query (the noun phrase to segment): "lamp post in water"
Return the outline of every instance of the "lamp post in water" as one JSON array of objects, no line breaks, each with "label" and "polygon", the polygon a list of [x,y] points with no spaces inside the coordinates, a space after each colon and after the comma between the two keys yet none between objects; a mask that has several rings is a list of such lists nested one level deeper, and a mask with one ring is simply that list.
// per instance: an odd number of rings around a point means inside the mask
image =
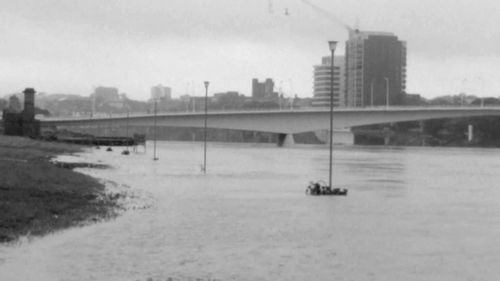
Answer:
[{"label": "lamp post in water", "polygon": [[333,114],[334,92],[334,55],[337,43],[337,41],[329,41],[329,46],[331,53],[331,70],[330,93],[330,136],[329,141],[330,139],[329,148],[329,187],[332,188],[332,160],[333,138]]},{"label": "lamp post in water", "polygon": [[156,148],[157,130],[157,100],[155,97],[154,102],[154,126],[153,130],[154,130],[153,149],[154,152],[153,159],[155,161],[159,159],[156,156]]},{"label": "lamp post in water", "polygon": [[204,115],[204,158],[203,171],[206,175],[206,160],[207,140],[207,115],[208,95],[208,91],[209,81],[205,81],[204,83],[205,89],[205,96]]},{"label": "lamp post in water", "polygon": [[126,145],[126,149],[123,151],[122,152],[123,155],[128,155],[130,154],[129,147],[129,140],[130,142],[129,133],[129,124],[130,112],[130,108],[127,104],[126,128],[126,139],[125,137]]}]

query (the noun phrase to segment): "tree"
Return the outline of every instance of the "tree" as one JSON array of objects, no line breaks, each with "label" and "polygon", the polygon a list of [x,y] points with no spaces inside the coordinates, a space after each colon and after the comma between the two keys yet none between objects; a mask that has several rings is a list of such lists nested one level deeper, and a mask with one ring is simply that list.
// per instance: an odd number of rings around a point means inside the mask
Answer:
[{"label": "tree", "polygon": [[16,112],[20,112],[22,109],[21,103],[19,99],[16,95],[11,95],[9,99],[9,110]]},{"label": "tree", "polygon": [[39,114],[44,116],[46,117],[50,117],[51,115],[51,114],[48,110],[44,109],[41,109],[37,107],[35,107],[35,115],[39,115]]},{"label": "tree", "polygon": [[474,100],[471,104],[472,105],[479,105],[489,106],[500,105],[500,100],[496,98],[492,97],[487,97],[485,98],[478,98]]},{"label": "tree", "polygon": [[3,99],[0,99],[0,110],[3,110],[7,108],[8,107],[8,103],[7,100]]}]

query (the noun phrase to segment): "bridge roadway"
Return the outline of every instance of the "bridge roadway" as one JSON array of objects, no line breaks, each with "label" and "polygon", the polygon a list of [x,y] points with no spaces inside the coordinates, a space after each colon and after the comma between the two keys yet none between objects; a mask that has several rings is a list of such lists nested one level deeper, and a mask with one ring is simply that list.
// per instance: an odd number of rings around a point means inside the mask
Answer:
[{"label": "bridge roadway", "polygon": [[[309,109],[291,110],[233,111],[208,111],[207,116],[207,128],[213,128],[243,130],[277,133],[285,135],[297,133],[329,129],[329,108],[309,108]],[[334,129],[343,129],[355,126],[408,121],[444,118],[452,118],[482,116],[500,116],[500,107],[380,107],[371,108],[334,108]],[[124,126],[128,122],[130,126],[153,126],[154,118],[153,114],[142,115],[132,114],[129,118],[125,115],[111,117],[91,118],[46,118],[40,120],[42,128],[59,127],[67,128],[85,126]],[[157,114],[157,126],[204,128],[204,112],[184,112],[182,113],[165,113]]]}]

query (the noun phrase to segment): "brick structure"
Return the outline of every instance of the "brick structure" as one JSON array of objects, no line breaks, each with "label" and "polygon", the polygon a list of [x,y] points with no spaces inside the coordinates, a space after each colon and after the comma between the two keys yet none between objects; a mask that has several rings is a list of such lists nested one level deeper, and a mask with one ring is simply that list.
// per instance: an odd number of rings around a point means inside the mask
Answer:
[{"label": "brick structure", "polygon": [[40,135],[40,121],[35,119],[35,107],[34,103],[35,91],[33,88],[26,88],[23,93],[25,97],[24,100],[24,108],[22,112],[16,112],[8,109],[3,111],[4,133],[5,135],[20,136],[36,137]]}]

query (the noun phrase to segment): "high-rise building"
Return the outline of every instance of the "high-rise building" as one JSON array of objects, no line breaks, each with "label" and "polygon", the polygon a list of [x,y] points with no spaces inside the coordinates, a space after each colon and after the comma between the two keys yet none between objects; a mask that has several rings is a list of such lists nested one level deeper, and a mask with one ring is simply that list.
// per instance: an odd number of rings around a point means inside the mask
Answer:
[{"label": "high-rise building", "polygon": [[[330,107],[331,85],[331,56],[326,56],[322,58],[322,64],[314,66],[314,82],[312,107]],[[333,95],[333,103],[334,107],[341,107],[345,106],[345,56],[335,56],[334,60]]]},{"label": "high-rise building", "polygon": [[154,100],[171,100],[171,89],[170,87],[166,87],[161,85],[158,85],[151,88],[151,99]]},{"label": "high-rise building", "polygon": [[274,82],[271,78],[267,78],[264,82],[260,82],[255,77],[252,81],[252,99],[258,101],[274,101],[278,99],[278,93],[274,92]]},{"label": "high-rise building", "polygon": [[349,32],[349,38],[346,44],[346,98],[347,106],[358,107],[376,105],[400,105],[403,103],[406,84],[406,43],[400,40],[393,33],[383,32],[370,32],[354,30]]}]

